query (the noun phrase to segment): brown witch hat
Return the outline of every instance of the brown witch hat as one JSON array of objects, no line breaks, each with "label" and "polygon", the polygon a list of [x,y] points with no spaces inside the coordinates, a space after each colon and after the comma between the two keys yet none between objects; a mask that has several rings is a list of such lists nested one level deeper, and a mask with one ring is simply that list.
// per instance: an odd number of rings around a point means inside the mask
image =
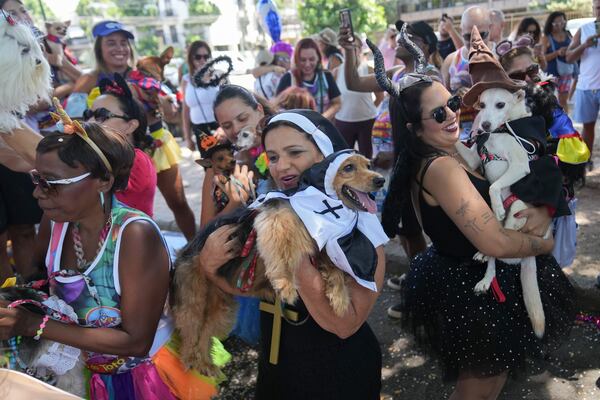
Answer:
[{"label": "brown witch hat", "polygon": [[473,106],[482,92],[491,88],[503,88],[513,92],[526,87],[526,81],[515,80],[510,78],[484,42],[476,26],[472,28],[471,41],[471,46],[469,54],[469,72],[474,84],[465,94],[463,98],[463,103],[467,106]]}]

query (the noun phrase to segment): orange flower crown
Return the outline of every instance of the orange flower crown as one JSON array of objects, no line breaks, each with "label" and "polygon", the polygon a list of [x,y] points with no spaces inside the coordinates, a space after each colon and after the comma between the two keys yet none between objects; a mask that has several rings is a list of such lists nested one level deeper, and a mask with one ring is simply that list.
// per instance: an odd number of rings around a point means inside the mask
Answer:
[{"label": "orange flower crown", "polygon": [[55,122],[61,121],[63,125],[63,132],[66,134],[75,134],[83,140],[93,149],[109,172],[112,173],[112,168],[108,160],[102,151],[91,139],[79,121],[71,119],[62,107],[58,98],[54,97],[53,100],[53,104],[56,110],[56,113],[50,111],[50,115]]}]

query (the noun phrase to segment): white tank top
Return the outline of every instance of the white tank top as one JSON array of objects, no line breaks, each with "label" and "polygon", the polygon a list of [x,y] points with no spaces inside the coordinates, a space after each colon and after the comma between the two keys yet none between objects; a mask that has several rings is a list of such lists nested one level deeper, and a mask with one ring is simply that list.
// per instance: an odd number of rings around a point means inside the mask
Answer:
[{"label": "white tank top", "polygon": [[185,74],[183,80],[187,83],[186,87],[184,100],[190,111],[190,119],[193,124],[199,124],[215,122],[216,120],[213,111],[213,104],[219,90],[219,87],[198,88],[193,86],[190,81],[189,74]]},{"label": "white tank top", "polygon": [[[376,118],[377,110],[373,102],[372,92],[358,92],[349,90],[346,85],[343,62],[338,68],[337,77],[336,82],[340,91],[342,103],[340,108],[335,117],[338,120],[345,122],[358,122]],[[369,73],[367,63],[362,63],[358,68],[358,76],[365,76]]]},{"label": "white tank top", "polygon": [[[600,43],[583,50],[585,51],[581,54],[580,72],[577,84],[577,89],[584,90],[595,90],[600,89],[600,68],[597,67],[600,65]],[[589,37],[596,34],[595,25],[595,21],[592,21],[581,26],[580,43],[584,43]]]}]

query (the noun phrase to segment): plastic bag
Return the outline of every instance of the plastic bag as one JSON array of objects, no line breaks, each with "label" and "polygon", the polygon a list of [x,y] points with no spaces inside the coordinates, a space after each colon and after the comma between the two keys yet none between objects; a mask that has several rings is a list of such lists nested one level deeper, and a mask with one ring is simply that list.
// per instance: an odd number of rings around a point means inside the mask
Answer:
[{"label": "plastic bag", "polygon": [[574,198],[569,201],[568,205],[571,212],[571,215],[559,217],[554,220],[554,233],[555,245],[552,254],[554,256],[561,268],[566,268],[572,264],[576,256],[577,234],[576,211],[577,199]]}]

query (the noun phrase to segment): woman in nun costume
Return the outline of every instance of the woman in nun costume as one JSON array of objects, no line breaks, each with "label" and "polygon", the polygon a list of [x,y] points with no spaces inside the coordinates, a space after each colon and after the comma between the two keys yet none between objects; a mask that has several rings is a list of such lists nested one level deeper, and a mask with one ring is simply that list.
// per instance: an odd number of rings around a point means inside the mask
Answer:
[{"label": "woman in nun costume", "polygon": [[[335,315],[324,292],[324,281],[308,256],[301,264],[296,275],[299,299],[295,305],[283,304],[278,300],[275,304],[261,303],[261,333],[259,366],[256,399],[316,400],[337,399],[375,400],[380,398],[381,380],[381,350],[377,339],[366,321],[380,293],[385,271],[385,258],[383,248],[387,238],[375,216],[365,212],[358,213],[338,207],[341,203],[331,188],[332,175],[337,167],[351,152],[336,128],[326,119],[316,112],[307,110],[291,110],[271,117],[262,133],[262,141],[268,157],[270,174],[278,191],[260,197],[253,206],[273,198],[283,198],[288,200],[320,247],[324,248],[337,266],[347,271],[352,278],[347,280],[351,301],[348,311],[341,318]],[[228,239],[233,229],[229,224],[210,233],[203,250],[212,256],[204,258],[201,266],[213,282],[229,293],[240,294],[216,274],[216,270],[239,253]],[[318,232],[310,228],[323,223],[327,228]],[[361,253],[352,249],[362,248]]]}]

